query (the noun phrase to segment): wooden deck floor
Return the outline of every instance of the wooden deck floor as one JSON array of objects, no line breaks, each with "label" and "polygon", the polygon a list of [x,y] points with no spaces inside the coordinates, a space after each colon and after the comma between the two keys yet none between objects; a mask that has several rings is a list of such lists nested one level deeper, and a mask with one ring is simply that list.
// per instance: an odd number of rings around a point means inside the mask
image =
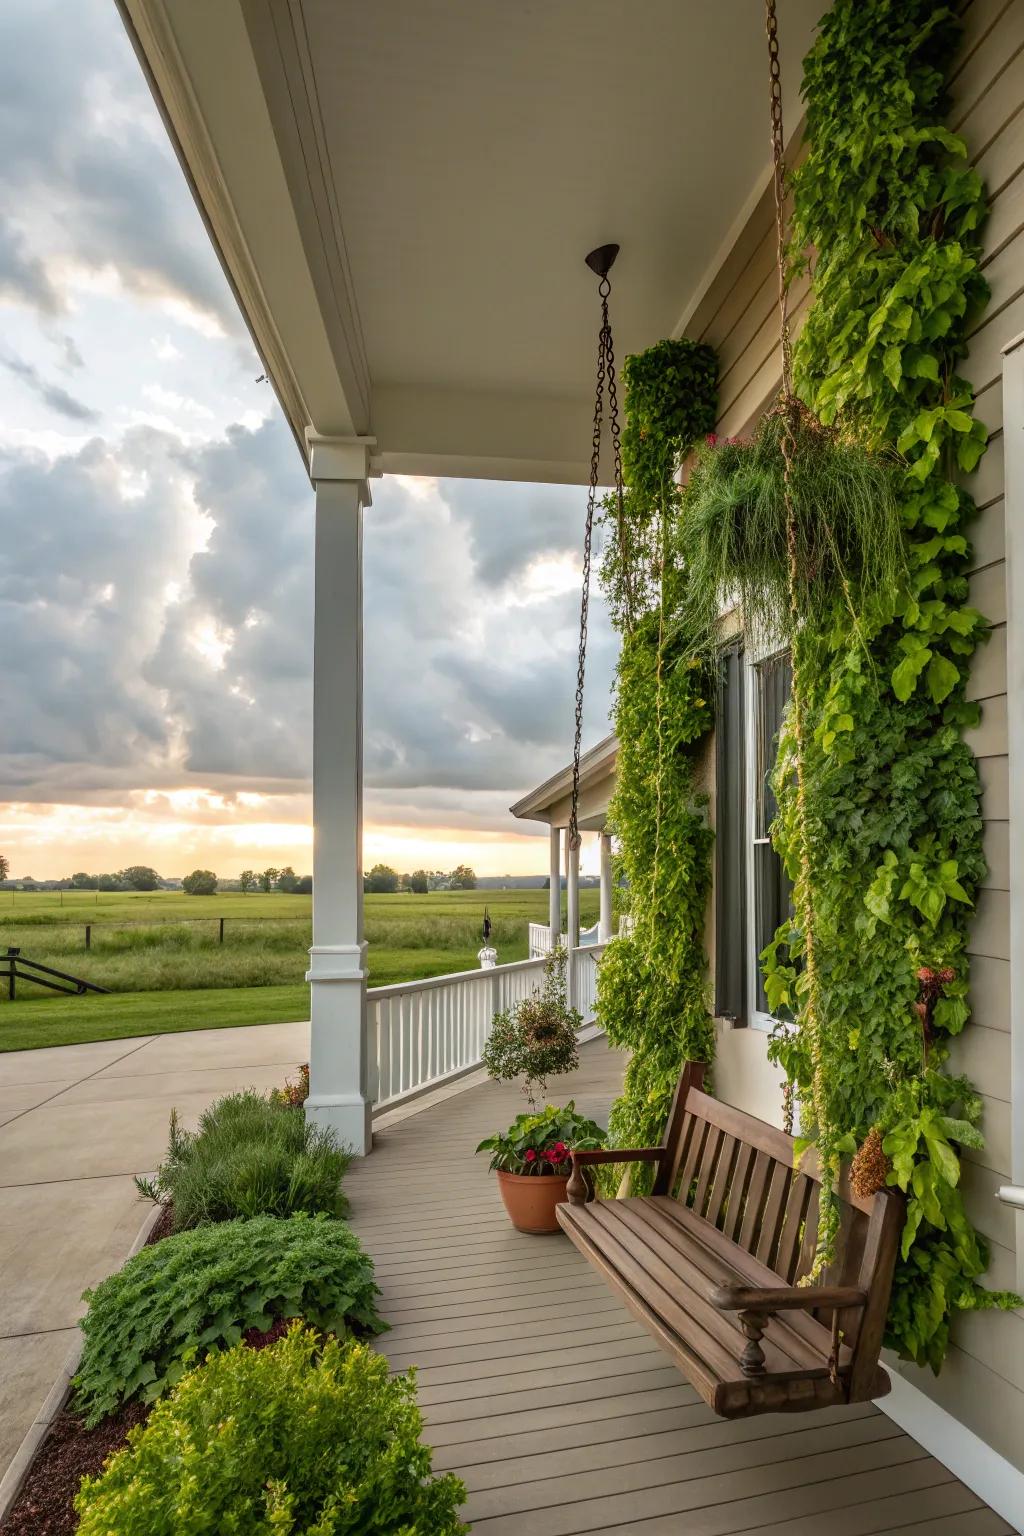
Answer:
[{"label": "wooden deck floor", "polygon": [[[703,1536],[850,1536],[904,1532],[926,1536],[1013,1536],[1009,1526],[872,1405],[729,1423],[716,1418],[561,1234],[531,1238],[510,1229],[484,1158],[472,1156],[478,1140],[509,1121],[522,1105],[517,1090],[487,1082],[376,1133],[374,1155],[351,1169],[345,1184],[353,1200],[353,1223],[375,1259],[391,1332],[380,1341],[395,1369],[418,1366],[419,1396],[437,1470],[456,1470],[470,1490],[464,1514],[477,1536]],[[621,1079],[622,1060],[599,1039],[583,1047],[580,1073],[557,1082],[558,1101],[574,1096],[582,1110],[603,1122]]]}]

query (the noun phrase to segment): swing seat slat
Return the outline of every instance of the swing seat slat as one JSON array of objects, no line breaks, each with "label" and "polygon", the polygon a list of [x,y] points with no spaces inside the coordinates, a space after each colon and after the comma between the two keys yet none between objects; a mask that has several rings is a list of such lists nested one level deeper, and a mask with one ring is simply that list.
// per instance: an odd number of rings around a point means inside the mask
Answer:
[{"label": "swing seat slat", "polygon": [[[838,1194],[843,1215],[833,1261],[821,1284],[799,1284],[810,1272],[816,1245],[821,1172],[812,1152],[794,1169],[794,1138],[701,1092],[703,1067],[689,1063],[681,1077],[661,1147],[575,1153],[567,1203],[557,1208],[562,1229],[679,1366],[715,1412],[730,1419],[766,1412],[798,1411],[882,1397],[891,1386],[879,1358],[904,1211],[902,1197],[890,1189],[861,1200],[843,1179]],[[655,1182],[651,1196],[594,1201],[586,1170],[598,1163],[655,1162]]]}]

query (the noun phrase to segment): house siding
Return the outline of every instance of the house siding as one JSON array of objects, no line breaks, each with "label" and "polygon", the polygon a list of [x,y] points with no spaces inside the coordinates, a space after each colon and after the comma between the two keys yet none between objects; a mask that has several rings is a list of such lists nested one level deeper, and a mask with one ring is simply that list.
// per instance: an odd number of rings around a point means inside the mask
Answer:
[{"label": "house siding", "polygon": [[[1002,348],[1024,330],[1024,0],[974,0],[962,7],[965,35],[951,84],[950,124],[963,135],[988,188],[991,212],[984,231],[984,268],[991,299],[971,338],[964,373],[976,390],[977,413],[990,430],[990,448],[968,485],[979,509],[972,531],[971,600],[992,623],[991,635],[974,659],[968,694],[982,703],[982,720],[969,736],[983,787],[984,846],[989,867],[971,929],[973,1022],[953,1047],[952,1066],[973,1078],[984,1098],[986,1150],[967,1154],[963,1183],[972,1220],[991,1244],[990,1286],[1012,1289],[1017,1279],[1013,1214],[995,1200],[996,1188],[1010,1179],[1010,1091],[1009,803],[1002,390]],[[779,364],[774,266],[774,209],[768,189],[690,318],[686,333],[715,345],[721,361],[719,433],[744,434],[779,388]],[[901,1366],[906,1377],[1013,1463],[1024,1470],[1024,1314],[967,1314],[958,1320],[942,1376]],[[720,1026],[716,1084],[724,1098],[779,1121],[777,1074],[767,1061],[765,1036]],[[795,331],[812,299],[803,279],[790,292]]]}]

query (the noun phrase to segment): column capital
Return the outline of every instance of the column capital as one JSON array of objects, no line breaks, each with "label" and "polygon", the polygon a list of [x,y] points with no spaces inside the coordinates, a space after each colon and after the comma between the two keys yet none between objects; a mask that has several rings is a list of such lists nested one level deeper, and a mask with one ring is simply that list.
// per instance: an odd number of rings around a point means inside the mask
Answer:
[{"label": "column capital", "polygon": [[370,505],[368,478],[380,472],[372,468],[372,451],[376,446],[376,438],[371,436],[357,436],[349,437],[320,435],[307,427],[306,438],[309,460],[309,476],[314,485],[324,481],[361,483],[365,487],[364,504]]}]

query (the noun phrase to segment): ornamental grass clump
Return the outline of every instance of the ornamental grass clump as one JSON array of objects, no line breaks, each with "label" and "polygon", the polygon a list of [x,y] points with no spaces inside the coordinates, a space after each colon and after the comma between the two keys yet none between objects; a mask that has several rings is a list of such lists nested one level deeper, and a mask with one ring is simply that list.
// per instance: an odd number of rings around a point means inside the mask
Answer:
[{"label": "ornamental grass clump", "polygon": [[351,1160],[330,1128],[314,1125],[287,1103],[248,1090],[221,1098],[203,1113],[195,1134],[181,1129],[176,1112],[172,1112],[167,1156],[153,1179],[135,1179],[141,1195],[171,1207],[175,1232],[207,1223],[261,1215],[284,1217],[301,1211],[341,1217],[349,1207],[340,1182]]},{"label": "ornamental grass clump", "polygon": [[176,1383],[190,1365],[200,1362],[212,1349],[235,1346],[249,1330],[267,1331],[277,1319],[297,1317],[336,1335],[379,1333],[386,1326],[377,1313],[373,1263],[346,1223],[300,1214],[282,1220],[266,1217],[203,1226],[170,1236],[144,1249],[84,1297],[89,1307],[81,1323],[86,1342],[75,1383],[76,1405],[89,1428],[133,1397],[150,1403]]},{"label": "ornamental grass clump", "polygon": [[[782,443],[788,407],[781,404],[763,416],[751,441],[709,439],[697,452],[677,524],[679,552],[689,576],[683,621],[687,629],[714,644],[724,601],[734,598],[743,610],[745,630],[757,640],[792,639],[794,626]],[[838,601],[858,625],[865,608],[891,616],[908,576],[905,537],[896,494],[902,471],[897,456],[874,453],[849,436],[822,426],[812,414],[793,404],[794,443],[791,482],[794,511],[796,611],[800,621],[826,624]]]},{"label": "ornamental grass clump", "polygon": [[430,1450],[419,1442],[422,1426],[412,1374],[391,1377],[386,1359],[364,1345],[327,1340],[296,1324],[285,1336],[261,1352],[237,1346],[189,1372],[96,1478],[85,1478],[75,1500],[80,1536],[109,1536],[116,1531],[138,1536],[366,1536],[458,1536],[467,1530],[456,1514],[466,1492],[457,1477],[432,1475]]}]

